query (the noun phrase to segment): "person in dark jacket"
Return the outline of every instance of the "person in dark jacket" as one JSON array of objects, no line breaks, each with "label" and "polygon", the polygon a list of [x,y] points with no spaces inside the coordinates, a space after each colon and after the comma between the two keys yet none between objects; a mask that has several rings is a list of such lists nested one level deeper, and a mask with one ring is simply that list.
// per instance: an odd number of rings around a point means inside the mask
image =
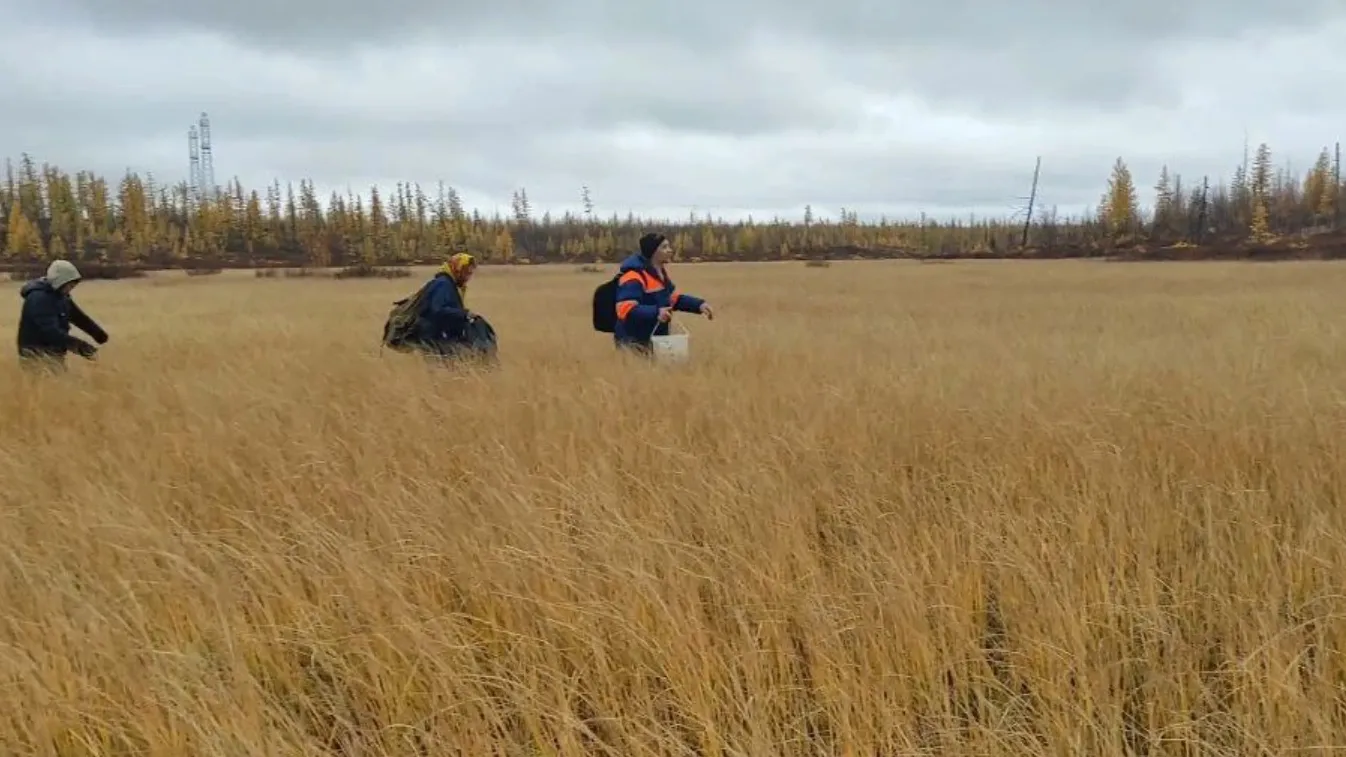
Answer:
[{"label": "person in dark jacket", "polygon": [[467,253],[457,253],[450,257],[429,283],[422,308],[417,318],[414,341],[426,351],[439,356],[452,356],[471,343],[469,329],[475,316],[465,306],[467,284],[474,274],[477,264],[475,258]]},{"label": "person in dark jacket", "polygon": [[663,234],[647,233],[640,238],[638,252],[626,258],[620,266],[616,302],[616,322],[614,330],[614,341],[619,348],[626,348],[642,354],[651,354],[653,349],[651,337],[668,335],[673,312],[700,314],[710,319],[714,318],[713,309],[702,299],[679,291],[667,272],[666,263],[672,253],[672,246]]},{"label": "person in dark jacket", "polygon": [[71,351],[86,359],[93,359],[98,351],[95,346],[70,333],[71,326],[79,328],[100,345],[107,343],[109,337],[106,331],[80,308],[71,297],[71,293],[81,280],[81,275],[73,264],[64,260],[56,260],[49,265],[45,276],[26,283],[19,291],[23,301],[17,336],[18,353],[22,364],[64,367],[66,354]]}]

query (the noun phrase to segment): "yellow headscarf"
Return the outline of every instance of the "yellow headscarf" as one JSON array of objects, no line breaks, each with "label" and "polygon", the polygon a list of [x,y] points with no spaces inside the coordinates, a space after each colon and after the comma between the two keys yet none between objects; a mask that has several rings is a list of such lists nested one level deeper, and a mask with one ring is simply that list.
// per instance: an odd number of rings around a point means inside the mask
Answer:
[{"label": "yellow headscarf", "polygon": [[455,253],[441,266],[440,271],[450,277],[459,291],[460,297],[465,303],[465,292],[466,286],[460,278],[461,273],[477,264],[474,256],[468,253]]}]

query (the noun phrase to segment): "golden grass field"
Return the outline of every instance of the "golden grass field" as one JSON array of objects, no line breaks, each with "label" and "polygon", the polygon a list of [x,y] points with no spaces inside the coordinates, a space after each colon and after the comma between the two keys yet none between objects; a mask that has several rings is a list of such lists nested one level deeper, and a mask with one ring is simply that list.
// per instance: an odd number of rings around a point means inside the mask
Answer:
[{"label": "golden grass field", "polygon": [[[589,323],[589,295],[603,277],[563,267],[482,270],[467,300],[501,335],[501,367],[484,375],[429,369],[417,359],[377,350],[384,315],[420,281],[257,280],[249,273],[84,284],[75,296],[113,335],[96,364],[72,358],[69,375],[37,380],[0,361],[0,673],[0,755],[262,755],[908,755],[1328,754],[1346,744],[1346,267],[1330,264],[852,263],[817,269],[795,264],[681,265],[674,277],[718,306],[715,322],[688,317],[694,361],[664,368],[621,359]],[[14,283],[0,326],[12,335],[20,304]]]}]

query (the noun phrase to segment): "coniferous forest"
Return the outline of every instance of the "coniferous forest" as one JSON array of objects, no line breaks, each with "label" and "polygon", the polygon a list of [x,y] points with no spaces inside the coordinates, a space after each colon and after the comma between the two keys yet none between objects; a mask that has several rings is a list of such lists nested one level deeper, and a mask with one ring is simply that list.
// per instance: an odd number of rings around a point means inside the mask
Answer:
[{"label": "coniferous forest", "polygon": [[841,208],[840,220],[819,220],[811,208],[801,220],[759,219],[731,222],[696,216],[673,222],[597,214],[586,188],[576,188],[577,212],[535,214],[524,187],[516,191],[510,217],[488,216],[465,206],[452,186],[402,183],[387,197],[378,190],[320,198],[309,180],[246,188],[236,180],[203,194],[184,184],[166,185],[132,172],[117,178],[67,170],[25,155],[8,161],[0,193],[0,263],[10,270],[32,269],[55,257],[115,267],[138,268],[392,266],[439,261],[453,251],[468,250],[490,263],[610,262],[630,253],[640,233],[655,227],[671,237],[683,261],[747,261],[864,257],[1068,257],[1111,256],[1190,259],[1220,257],[1346,257],[1340,150],[1324,149],[1311,169],[1299,175],[1275,166],[1271,149],[1264,143],[1227,178],[1183,176],[1166,168],[1154,179],[1154,203],[1141,208],[1136,178],[1118,157],[1095,211],[1079,218],[1061,218],[1050,205],[1001,219],[974,218],[860,221],[855,213]]}]

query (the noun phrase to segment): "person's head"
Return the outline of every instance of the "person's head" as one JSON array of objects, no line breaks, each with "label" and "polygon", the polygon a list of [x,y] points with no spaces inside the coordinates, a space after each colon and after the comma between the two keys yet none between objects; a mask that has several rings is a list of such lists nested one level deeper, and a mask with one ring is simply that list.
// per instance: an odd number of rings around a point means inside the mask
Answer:
[{"label": "person's head", "polygon": [[648,260],[655,266],[663,265],[671,257],[672,248],[671,244],[663,234],[652,232],[643,235],[639,241],[640,255]]},{"label": "person's head", "polygon": [[68,295],[78,284],[82,276],[73,264],[65,260],[55,260],[48,267],[45,278],[50,285],[60,293]]},{"label": "person's head", "polygon": [[450,257],[440,270],[449,276],[460,286],[466,285],[474,273],[477,263],[474,257],[468,253],[456,253]]}]

